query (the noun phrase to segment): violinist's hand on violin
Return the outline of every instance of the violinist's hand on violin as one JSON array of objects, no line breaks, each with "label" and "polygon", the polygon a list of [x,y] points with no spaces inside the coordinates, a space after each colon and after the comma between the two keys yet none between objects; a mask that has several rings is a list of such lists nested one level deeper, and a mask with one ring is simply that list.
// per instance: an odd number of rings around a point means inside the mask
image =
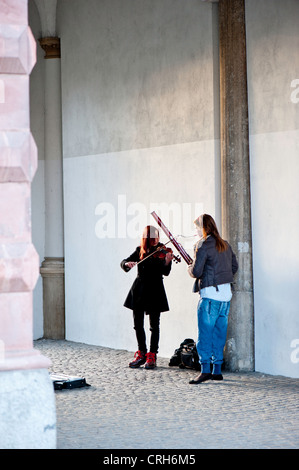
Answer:
[{"label": "violinist's hand on violin", "polygon": [[125,263],[125,265],[126,266],[131,269],[132,268],[136,265],[136,262],[129,262]]},{"label": "violinist's hand on violin", "polygon": [[165,264],[167,265],[172,261],[173,257],[173,253],[167,252],[165,256]]}]

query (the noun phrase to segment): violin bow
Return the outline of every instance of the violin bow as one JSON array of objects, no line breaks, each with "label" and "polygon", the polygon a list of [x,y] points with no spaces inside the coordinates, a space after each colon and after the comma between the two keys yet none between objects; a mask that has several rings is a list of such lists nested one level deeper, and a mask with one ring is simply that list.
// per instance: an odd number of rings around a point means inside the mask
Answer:
[{"label": "violin bow", "polygon": [[161,228],[169,239],[169,241],[173,244],[187,264],[189,265],[193,263],[192,259],[185,250],[180,243],[177,242],[171,233],[162,221],[160,217],[157,215],[155,211],[154,210],[151,214]]},{"label": "violin bow", "polygon": [[[150,254],[148,255],[144,258],[136,263],[136,266],[144,261],[155,254],[160,250],[158,249],[156,250]],[[168,242],[163,245],[165,245],[169,243],[170,243],[170,239]]]}]

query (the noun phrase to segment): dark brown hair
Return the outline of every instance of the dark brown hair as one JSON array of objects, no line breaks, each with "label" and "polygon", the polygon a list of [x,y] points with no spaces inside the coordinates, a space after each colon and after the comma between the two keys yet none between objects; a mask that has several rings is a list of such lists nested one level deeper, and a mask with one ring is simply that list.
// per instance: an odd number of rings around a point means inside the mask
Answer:
[{"label": "dark brown hair", "polygon": [[214,220],[211,216],[207,214],[202,214],[204,215],[199,216],[194,222],[195,225],[201,229],[202,229],[205,239],[209,234],[215,238],[216,242],[216,248],[218,252],[222,252],[227,250],[227,242],[222,239],[218,231],[216,224]]},{"label": "dark brown hair", "polygon": [[149,225],[144,228],[143,234],[141,239],[140,250],[140,259],[143,259],[148,253],[151,247],[154,246],[155,239],[160,237],[159,236],[159,232],[157,228],[153,226]]}]

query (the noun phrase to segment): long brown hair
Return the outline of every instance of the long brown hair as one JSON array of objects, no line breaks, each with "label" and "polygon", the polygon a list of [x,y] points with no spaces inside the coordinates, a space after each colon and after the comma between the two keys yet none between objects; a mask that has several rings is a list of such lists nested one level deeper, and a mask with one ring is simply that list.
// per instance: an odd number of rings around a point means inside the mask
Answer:
[{"label": "long brown hair", "polygon": [[156,238],[159,238],[159,232],[157,228],[153,226],[149,225],[144,228],[144,229],[141,240],[140,249],[140,259],[143,259],[148,253],[150,249],[154,245]]},{"label": "long brown hair", "polygon": [[203,235],[205,238],[209,235],[211,235],[215,238],[216,242],[216,248],[218,252],[222,252],[227,250],[227,244],[221,237],[218,231],[216,224],[214,220],[211,216],[207,214],[200,215],[193,223],[203,231]]}]

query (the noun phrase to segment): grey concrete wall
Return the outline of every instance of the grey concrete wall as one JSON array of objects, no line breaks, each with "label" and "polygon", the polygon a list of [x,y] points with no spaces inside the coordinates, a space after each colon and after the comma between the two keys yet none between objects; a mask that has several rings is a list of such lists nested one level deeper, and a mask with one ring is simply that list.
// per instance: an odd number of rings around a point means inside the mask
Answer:
[{"label": "grey concrete wall", "polygon": [[247,89],[245,7],[245,0],[227,0],[219,2],[219,40],[220,96],[221,124],[220,128],[221,140],[221,187],[222,227],[224,238],[229,240],[232,247],[237,256],[239,268],[234,280],[234,295],[232,299],[225,352],[225,363],[230,370],[253,370],[254,366],[253,292],[252,269],[251,216],[249,156],[248,108]]},{"label": "grey concrete wall", "polygon": [[99,154],[124,150],[214,139],[214,116],[211,101],[213,93],[213,72],[211,68],[213,49],[211,6],[187,0],[182,8],[181,0],[133,0],[125,1],[117,0],[89,1],[73,0],[61,2],[58,6],[58,30],[62,43],[64,136],[64,157]]},{"label": "grey concrete wall", "polygon": [[299,42],[298,27],[299,3],[295,0],[286,0],[282,2],[278,0],[246,0],[246,7],[247,45],[250,104],[249,114],[250,122],[250,131],[252,135],[298,130],[299,126],[299,115],[298,106],[294,106],[291,97],[294,87],[290,84],[294,79],[298,79],[298,56]]}]

